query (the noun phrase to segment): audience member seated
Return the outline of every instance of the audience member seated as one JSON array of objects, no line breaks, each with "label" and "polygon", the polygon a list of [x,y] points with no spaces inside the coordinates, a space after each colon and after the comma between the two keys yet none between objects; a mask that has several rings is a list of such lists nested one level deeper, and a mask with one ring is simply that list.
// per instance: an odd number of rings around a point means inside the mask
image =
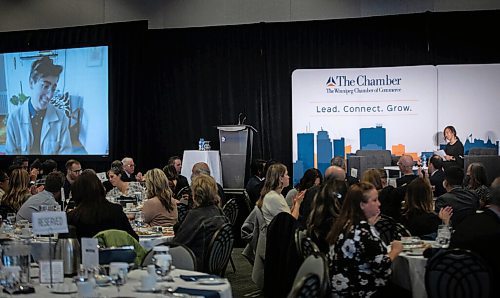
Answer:
[{"label": "audience member seated", "polygon": [[252,203],[255,204],[260,196],[260,192],[262,188],[264,179],[266,173],[264,170],[266,163],[263,159],[254,159],[251,164],[251,173],[252,177],[249,179],[245,188],[247,192]]},{"label": "audience member seated", "polygon": [[31,196],[21,207],[17,213],[16,220],[27,220],[32,223],[32,214],[39,211],[42,205],[53,207],[59,206],[58,200],[60,202],[61,190],[62,186],[63,188],[64,176],[62,173],[57,171],[51,173],[46,177],[44,190],[36,194]]},{"label": "audience member seated", "polygon": [[369,297],[378,293],[388,282],[390,278],[392,261],[397,257],[402,250],[402,245],[400,241],[393,241],[389,253],[380,238],[374,234],[373,227],[379,217],[380,212],[379,208],[378,193],[374,186],[369,183],[361,182],[360,184],[352,185],[348,191],[339,216],[335,222],[328,236],[328,240],[332,250],[330,254],[333,258],[330,268],[331,288],[333,297]]},{"label": "audience member seated", "polygon": [[82,172],[82,168],[80,162],[74,159],[70,159],[66,162],[65,166],[66,170],[66,175],[64,183],[64,191],[65,199],[68,203],[67,204],[67,208],[71,210],[75,207],[74,201],[68,199],[72,198],[71,193],[70,195],[71,190],[71,186],[76,180]]},{"label": "audience member seated", "polygon": [[[298,220],[299,224],[302,228],[306,228],[307,223],[307,219],[311,212],[311,208],[314,198],[318,192],[321,186],[314,186],[306,190],[302,204],[300,205],[299,216]],[[329,166],[325,171],[325,177],[323,183],[325,183],[327,179],[332,179],[340,181],[345,181],[345,171],[341,168],[337,166]],[[342,202],[339,203],[342,204]]]},{"label": "audience member seated", "polygon": [[[178,156],[173,156],[169,158],[167,166],[171,166],[175,169],[177,184],[176,182],[175,188],[171,188],[174,193],[176,196],[178,192],[185,187],[189,186],[189,183],[186,177],[182,175],[181,174],[182,165],[182,161],[180,157]],[[170,179],[168,176],[166,177]]]},{"label": "audience member seated", "polygon": [[0,170],[0,199],[4,196],[7,191],[9,187],[9,177],[6,172],[5,172],[2,170]]},{"label": "audience member seated", "polygon": [[276,215],[282,212],[290,213],[293,217],[297,219],[299,215],[299,209],[304,197],[304,191],[300,191],[294,199],[294,204],[292,209],[289,208],[284,197],[281,193],[283,188],[287,187],[289,184],[289,178],[286,166],[280,163],[274,163],[268,168],[261,193],[261,196],[256,205],[262,212],[264,221],[264,225],[261,229],[257,245],[254,267],[252,273],[252,279],[258,287],[262,289],[264,285],[264,270],[266,246],[267,228],[270,223]]},{"label": "audience member seated", "polygon": [[307,221],[307,231],[309,236],[317,245],[320,250],[326,255],[329,251],[329,246],[327,240],[327,236],[331,229],[340,212],[341,205],[339,200],[343,199],[345,197],[347,190],[347,186],[346,182],[333,179],[328,179],[320,188],[319,192],[314,198],[311,211]]},{"label": "audience member seated", "polygon": [[203,267],[205,258],[205,254],[208,248],[209,243],[213,235],[227,220],[222,210],[219,205],[220,199],[217,192],[217,186],[215,181],[210,175],[200,174],[195,177],[192,181],[191,187],[193,194],[194,208],[189,211],[184,219],[174,237],[174,241],[185,245],[191,249],[196,256],[197,264],[197,271],[205,271]]},{"label": "audience member seated", "polygon": [[[208,164],[204,162],[199,162],[195,164],[194,164],[192,168],[192,171],[191,180],[200,175],[203,174],[210,176],[211,176],[211,173]],[[217,189],[218,193],[218,196],[221,201],[219,203],[220,207],[224,205],[226,201],[225,199],[225,195],[222,186],[218,183],[216,182]]]},{"label": "audience member seated", "polygon": [[124,176],[123,174],[122,181],[127,182],[141,182],[143,181],[143,177],[141,172],[136,173],[138,174],[133,173],[135,172],[135,165],[134,160],[130,157],[126,157],[122,159],[123,170],[125,175]]},{"label": "audience member seated", "polygon": [[297,185],[288,192],[285,199],[290,209],[293,207],[293,200],[296,195],[301,191],[305,191],[313,186],[317,186],[321,184],[323,178],[321,173],[318,169],[310,168],[304,174]]},{"label": "audience member seated", "polygon": [[110,183],[115,187],[107,193],[106,198],[110,200],[117,200],[123,197],[127,197],[134,198],[135,193],[139,192],[144,196],[144,190],[139,182],[126,182],[121,179],[126,176],[124,170],[118,167],[113,167],[108,171],[108,175]]},{"label": "audience member seated", "polygon": [[486,207],[484,212],[471,215],[463,220],[463,222],[456,226],[455,231],[452,235],[450,246],[452,248],[460,248],[472,250],[480,255],[489,265],[492,272],[492,279],[493,283],[500,280],[500,193],[500,177],[497,177],[492,184],[490,191],[490,204]]},{"label": "audience member seated", "polygon": [[30,181],[28,172],[22,168],[18,168],[13,170],[10,176],[9,181],[9,189],[1,199],[0,204],[2,207],[2,214],[3,218],[6,218],[6,214],[11,212],[16,213],[19,209],[28,199],[32,194],[32,189],[30,189]]},{"label": "audience member seated", "polygon": [[413,180],[414,179],[418,177],[418,175],[415,175],[412,170],[414,163],[413,159],[411,155],[402,155],[397,164],[398,165],[401,172],[401,177],[396,179],[396,183],[397,187],[401,187],[407,184]]},{"label": "audience member seated", "polygon": [[179,176],[174,166],[175,165],[168,165],[164,166],[162,170],[166,176],[166,177],[168,180],[168,185],[171,190],[172,190],[172,194],[175,199],[180,199],[176,197],[176,194],[174,190],[175,190],[178,183]]},{"label": "audience member seated", "polygon": [[401,218],[401,222],[410,232],[412,236],[423,237],[429,239],[434,239],[438,229],[438,226],[444,223],[448,225],[453,211],[452,207],[448,206],[440,209],[439,214],[434,213],[432,193],[431,186],[427,180],[419,177],[410,182],[407,186],[405,200],[403,207],[403,214]]},{"label": "audience member seated", "polygon": [[465,181],[465,185],[466,189],[471,190],[476,193],[479,199],[480,204],[480,208],[482,209],[489,204],[490,196],[488,184],[488,179],[484,165],[480,163],[472,163],[467,167],[467,171]]},{"label": "audience member seated", "polygon": [[433,196],[437,198],[438,197],[446,193],[446,190],[443,185],[444,180],[443,161],[441,157],[437,155],[433,155],[428,162],[428,172],[430,183],[433,188]]},{"label": "audience member seated", "polygon": [[435,204],[435,212],[438,213],[443,208],[449,206],[453,207],[453,215],[451,219],[451,224],[454,226],[458,225],[466,216],[473,214],[479,207],[479,200],[475,193],[462,187],[462,183],[464,179],[464,172],[462,168],[452,166],[445,169],[445,176],[444,185],[447,191],[447,193],[437,198]]},{"label": "audience member seated", "polygon": [[345,161],[345,158],[341,156],[336,156],[332,158],[330,162],[330,166],[337,166],[341,168],[346,172],[346,176],[345,181],[346,181],[348,186],[359,182],[359,179],[354,177],[349,174],[351,173],[347,173],[347,169]]},{"label": "audience member seated", "polygon": [[138,240],[138,236],[132,228],[126,215],[120,205],[109,202],[105,196],[105,191],[99,179],[94,172],[85,170],[75,182],[72,186],[72,190],[73,198],[78,206],[67,214],[68,224],[76,227],[77,234],[78,238],[86,237],[90,238],[102,231],[113,229],[125,231]]},{"label": "audience member seated", "polygon": [[177,221],[178,217],[176,200],[174,198],[171,190],[168,185],[168,179],[162,170],[158,169],[151,169],[144,175],[146,186],[146,199],[143,206],[144,222],[152,226],[173,226]]}]

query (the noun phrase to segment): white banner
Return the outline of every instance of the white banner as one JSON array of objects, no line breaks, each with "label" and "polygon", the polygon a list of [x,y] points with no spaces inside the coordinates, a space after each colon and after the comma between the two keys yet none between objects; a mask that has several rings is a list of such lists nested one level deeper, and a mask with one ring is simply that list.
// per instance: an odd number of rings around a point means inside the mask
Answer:
[{"label": "white banner", "polygon": [[[424,152],[431,152],[439,148],[439,144],[436,140],[436,135],[441,136],[445,126],[454,124],[464,144],[471,134],[486,142],[489,136],[495,144],[498,139],[500,118],[492,114],[500,110],[500,102],[497,98],[500,93],[500,85],[497,81],[500,76],[500,65],[422,66],[375,68],[328,69],[299,69],[292,73],[292,101],[294,182],[298,181],[306,169],[314,166],[323,171],[329,163],[331,157],[355,152],[359,149],[387,149],[397,156],[403,153],[419,156]],[[472,118],[482,120],[473,122]]]}]

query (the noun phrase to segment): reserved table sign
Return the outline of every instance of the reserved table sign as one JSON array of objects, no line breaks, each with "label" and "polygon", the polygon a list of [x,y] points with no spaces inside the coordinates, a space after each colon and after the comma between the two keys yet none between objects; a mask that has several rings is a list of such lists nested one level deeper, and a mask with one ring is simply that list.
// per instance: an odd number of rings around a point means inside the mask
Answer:
[{"label": "reserved table sign", "polygon": [[98,243],[98,239],[94,238],[86,238],[82,237],[81,240],[82,262],[84,268],[93,268],[99,266],[99,256]]},{"label": "reserved table sign", "polygon": [[36,212],[32,214],[32,228],[34,234],[43,235],[58,233],[68,233],[68,229],[66,213],[62,211],[46,211],[44,212]]}]

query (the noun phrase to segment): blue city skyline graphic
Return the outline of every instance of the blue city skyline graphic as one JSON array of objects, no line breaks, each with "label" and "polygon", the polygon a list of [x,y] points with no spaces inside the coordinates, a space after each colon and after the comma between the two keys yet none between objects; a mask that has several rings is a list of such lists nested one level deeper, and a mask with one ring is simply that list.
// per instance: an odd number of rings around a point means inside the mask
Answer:
[{"label": "blue city skyline graphic", "polygon": [[[331,158],[338,156],[346,157],[345,149],[346,145],[344,136],[337,139],[330,139],[329,132],[322,129],[316,132],[316,149],[317,167],[323,174],[330,163]],[[308,133],[297,133],[297,146],[298,158],[293,164],[293,186],[298,183],[306,170],[314,167],[314,160],[315,156],[314,145],[314,133],[310,132]],[[365,150],[386,150],[386,129],[381,125],[376,125],[376,127],[364,128],[359,128],[360,149]],[[494,148],[498,151],[500,141],[493,142],[489,137],[487,141],[476,138],[472,139],[472,135],[469,135],[464,144],[464,152],[466,156],[472,148]],[[433,152],[420,152],[428,159],[432,156]],[[446,144],[440,144],[440,149],[444,149]]]}]

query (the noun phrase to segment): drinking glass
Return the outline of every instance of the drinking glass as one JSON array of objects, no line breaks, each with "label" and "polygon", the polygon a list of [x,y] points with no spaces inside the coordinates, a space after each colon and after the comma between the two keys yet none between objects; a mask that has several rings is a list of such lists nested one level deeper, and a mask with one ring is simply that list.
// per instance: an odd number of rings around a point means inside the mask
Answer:
[{"label": "drinking glass", "polygon": [[16,216],[16,214],[14,213],[7,213],[7,218],[8,224],[13,225],[15,224]]},{"label": "drinking glass", "polygon": [[120,296],[120,285],[121,287],[124,283],[125,277],[125,270],[122,268],[119,269],[111,275],[112,281],[112,282],[117,288],[118,296]]},{"label": "drinking glass", "polygon": [[144,223],[144,217],[142,212],[137,212],[135,216],[135,222],[137,227],[142,227]]},{"label": "drinking glass", "polygon": [[448,248],[451,236],[451,227],[447,225],[440,225],[438,228],[436,241],[441,248]]}]

